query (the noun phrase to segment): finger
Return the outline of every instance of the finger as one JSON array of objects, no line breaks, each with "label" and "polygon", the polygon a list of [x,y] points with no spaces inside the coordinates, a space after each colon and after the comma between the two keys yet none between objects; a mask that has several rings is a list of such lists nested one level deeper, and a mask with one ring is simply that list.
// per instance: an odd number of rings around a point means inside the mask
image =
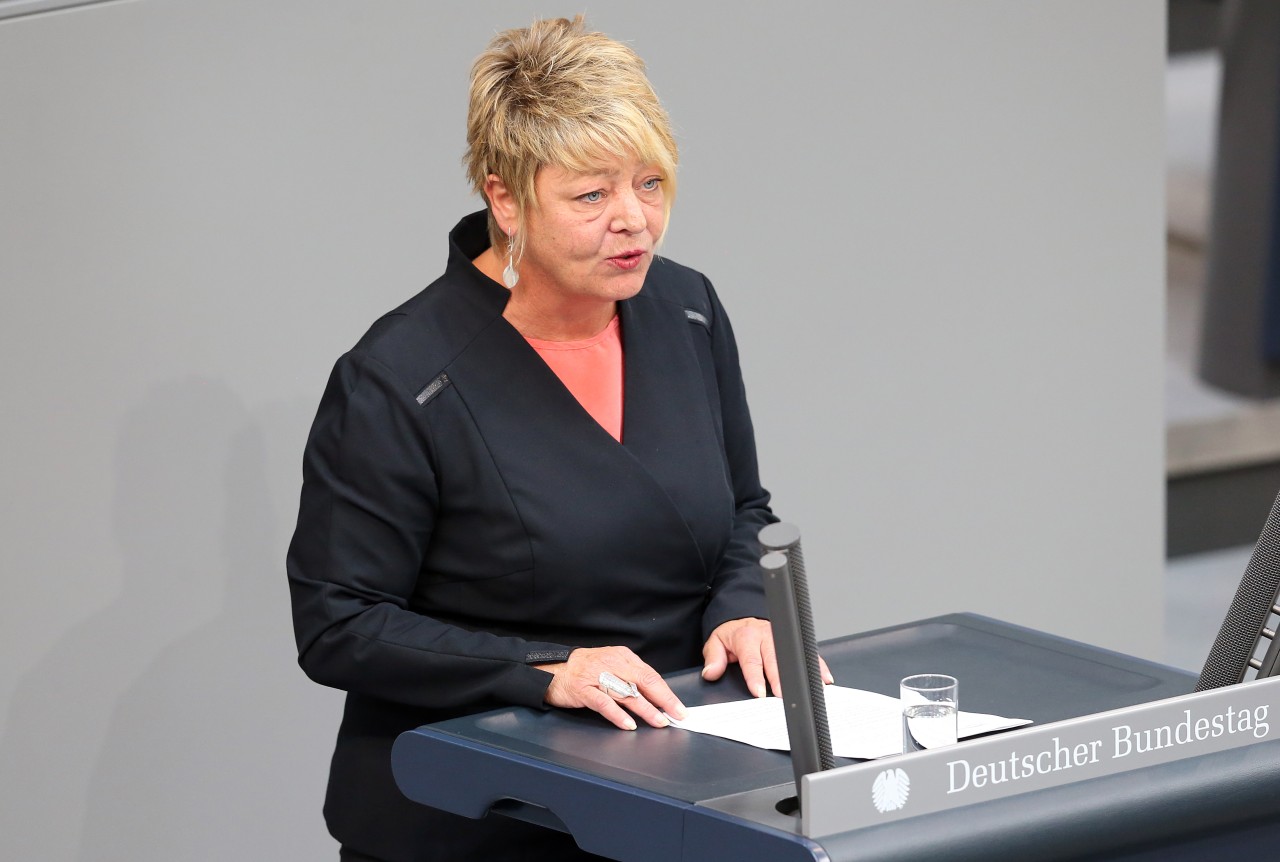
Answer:
[{"label": "finger", "polygon": [[626,711],[622,709],[614,698],[597,688],[588,688],[583,692],[582,701],[586,707],[596,712],[619,728],[624,730],[633,731],[637,729],[635,721]]},{"label": "finger", "polygon": [[[619,705],[629,710],[651,726],[657,728],[662,728],[670,725],[668,714],[654,705],[645,698],[630,697],[618,700]],[[678,719],[684,716],[669,713]]]},{"label": "finger", "polygon": [[781,681],[777,663],[775,647],[771,637],[764,637],[761,642],[760,647],[764,673],[770,689],[775,696],[782,697]]},{"label": "finger", "polygon": [[703,648],[704,666],[702,673],[702,678],[708,681],[718,680],[726,670],[728,663],[728,654],[722,641],[717,637],[713,635],[706,643]]},{"label": "finger", "polygon": [[767,695],[767,691],[762,659],[760,653],[760,645],[757,641],[749,650],[738,651],[738,662],[748,689],[754,697],[760,698]]},{"label": "finger", "polygon": [[757,698],[767,696],[768,692],[765,673],[766,661],[764,650],[766,643],[772,648],[771,631],[766,623],[750,621],[734,630],[731,648],[736,656],[749,691]]},{"label": "finger", "polygon": [[823,681],[827,684],[834,684],[835,680],[824,659],[819,657],[820,670]]},{"label": "finger", "polygon": [[654,726],[666,726],[667,720],[661,715],[662,711],[678,720],[686,718],[686,708],[657,671],[646,665],[635,681],[638,688],[644,696],[645,705],[653,709],[657,713],[656,717],[651,717],[640,711],[634,710]]},{"label": "finger", "polygon": [[621,707],[630,711],[654,727],[665,727],[671,723],[663,711],[643,696],[622,693],[610,687],[602,686],[604,693],[611,698]]}]

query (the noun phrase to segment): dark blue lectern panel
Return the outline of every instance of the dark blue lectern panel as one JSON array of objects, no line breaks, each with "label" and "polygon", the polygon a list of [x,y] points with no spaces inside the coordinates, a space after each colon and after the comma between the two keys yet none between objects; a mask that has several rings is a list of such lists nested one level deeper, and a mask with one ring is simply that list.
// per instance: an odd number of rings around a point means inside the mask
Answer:
[{"label": "dark blue lectern panel", "polygon": [[[491,809],[570,831],[584,849],[621,860],[687,860],[691,862],[865,858],[897,858],[893,839],[858,841],[854,834],[816,842],[799,836],[797,819],[773,811],[773,802],[794,793],[789,756],[703,735],[643,726],[634,733],[620,732],[592,714],[512,708],[443,722],[403,734],[396,743],[392,764],[401,789],[413,800],[474,818]],[[957,614],[826,642],[821,649],[839,683],[896,696],[899,679],[913,672],[941,672],[959,678],[963,709],[1050,722],[1189,693],[1195,678],[1188,673],[973,615]],[[673,688],[686,704],[695,705],[744,698],[748,694],[736,674],[710,685],[693,670],[669,677]],[[742,812],[715,810],[706,803],[736,794],[751,795]]]}]

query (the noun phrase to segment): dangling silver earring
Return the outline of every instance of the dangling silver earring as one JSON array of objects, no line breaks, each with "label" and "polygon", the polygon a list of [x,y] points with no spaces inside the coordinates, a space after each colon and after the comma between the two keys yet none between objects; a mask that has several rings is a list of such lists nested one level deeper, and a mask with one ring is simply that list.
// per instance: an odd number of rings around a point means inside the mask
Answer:
[{"label": "dangling silver earring", "polygon": [[508,289],[513,289],[519,281],[519,275],[515,268],[514,259],[515,233],[509,234],[509,242],[508,249],[509,255],[507,264],[503,271],[503,281]]}]

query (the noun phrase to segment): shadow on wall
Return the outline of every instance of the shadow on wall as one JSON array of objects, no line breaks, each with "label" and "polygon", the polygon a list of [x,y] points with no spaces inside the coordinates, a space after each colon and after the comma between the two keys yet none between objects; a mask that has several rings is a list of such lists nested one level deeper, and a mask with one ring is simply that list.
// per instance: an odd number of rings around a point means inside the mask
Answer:
[{"label": "shadow on wall", "polygon": [[23,778],[5,783],[0,803],[10,824],[0,842],[0,858],[56,860],[191,860],[205,858],[313,858],[334,854],[319,817],[326,756],[339,711],[333,696],[306,682],[294,662],[281,536],[267,463],[269,441],[284,441],[296,476],[300,451],[295,428],[306,427],[308,405],[277,405],[252,415],[225,384],[189,377],[159,384],[124,418],[115,457],[116,489],[111,519],[121,556],[122,593],[111,605],[74,628],[20,681],[0,748],[0,774]]}]

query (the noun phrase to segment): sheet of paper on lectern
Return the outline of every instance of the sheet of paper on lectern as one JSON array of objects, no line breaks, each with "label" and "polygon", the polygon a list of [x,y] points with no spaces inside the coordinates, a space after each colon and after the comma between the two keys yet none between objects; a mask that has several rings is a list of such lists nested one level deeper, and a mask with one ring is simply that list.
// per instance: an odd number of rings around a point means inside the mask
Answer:
[{"label": "sheet of paper on lectern", "polygon": [[[833,753],[844,758],[874,759],[902,752],[901,704],[897,698],[862,690],[834,685],[824,686]],[[672,726],[694,732],[718,736],[761,748],[790,751],[783,701],[776,697],[765,697],[688,708],[686,720],[671,720]],[[1029,719],[1013,719],[961,710],[957,719],[960,739],[1029,724]]]}]

